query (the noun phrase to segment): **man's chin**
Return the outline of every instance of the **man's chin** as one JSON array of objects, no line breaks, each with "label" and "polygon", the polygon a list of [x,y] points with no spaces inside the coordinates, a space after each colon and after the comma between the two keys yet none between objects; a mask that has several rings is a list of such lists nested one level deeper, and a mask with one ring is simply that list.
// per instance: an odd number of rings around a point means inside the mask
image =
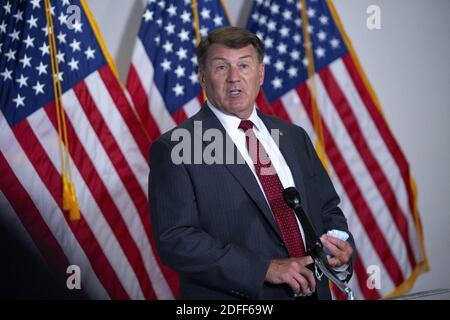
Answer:
[{"label": "man's chin", "polygon": [[231,110],[242,111],[246,110],[247,109],[251,109],[252,105],[249,106],[249,103],[243,99],[231,99],[228,101],[228,105]]},{"label": "man's chin", "polygon": [[243,105],[233,105],[227,110],[230,110],[230,112],[242,118],[242,117],[247,118],[249,117],[253,110],[253,106]]}]

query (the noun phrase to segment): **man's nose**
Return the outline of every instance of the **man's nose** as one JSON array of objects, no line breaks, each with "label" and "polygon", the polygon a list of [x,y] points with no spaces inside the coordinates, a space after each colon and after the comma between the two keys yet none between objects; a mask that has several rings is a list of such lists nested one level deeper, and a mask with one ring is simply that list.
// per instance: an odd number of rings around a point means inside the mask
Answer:
[{"label": "man's nose", "polygon": [[240,80],[240,76],[238,67],[232,66],[229,69],[227,79],[228,82],[235,82]]}]

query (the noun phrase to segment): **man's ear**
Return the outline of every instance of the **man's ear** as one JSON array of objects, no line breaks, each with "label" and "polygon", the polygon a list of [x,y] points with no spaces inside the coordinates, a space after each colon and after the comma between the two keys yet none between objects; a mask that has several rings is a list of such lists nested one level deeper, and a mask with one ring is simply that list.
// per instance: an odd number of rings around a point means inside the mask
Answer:
[{"label": "man's ear", "polygon": [[265,69],[265,67],[263,63],[262,64],[261,62],[259,66],[260,80],[260,85],[261,87],[264,81]]},{"label": "man's ear", "polygon": [[201,69],[199,69],[198,74],[198,80],[202,88],[205,89],[205,82],[206,84],[205,77],[205,72]]}]

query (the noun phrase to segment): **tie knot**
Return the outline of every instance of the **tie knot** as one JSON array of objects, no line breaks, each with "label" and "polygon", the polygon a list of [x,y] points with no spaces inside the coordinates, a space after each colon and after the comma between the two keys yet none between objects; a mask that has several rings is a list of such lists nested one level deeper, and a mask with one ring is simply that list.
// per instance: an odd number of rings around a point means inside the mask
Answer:
[{"label": "tie knot", "polygon": [[242,120],[240,123],[238,128],[243,130],[245,133],[248,129],[252,129],[254,125],[252,121],[248,120]]}]

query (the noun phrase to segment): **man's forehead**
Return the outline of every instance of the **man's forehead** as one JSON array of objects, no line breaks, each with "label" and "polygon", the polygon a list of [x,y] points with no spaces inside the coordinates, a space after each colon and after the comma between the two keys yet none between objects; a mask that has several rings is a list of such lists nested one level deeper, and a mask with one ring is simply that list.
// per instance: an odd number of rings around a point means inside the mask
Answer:
[{"label": "man's forehead", "polygon": [[213,44],[209,49],[208,55],[211,60],[230,60],[250,58],[257,58],[256,49],[250,44],[244,47],[240,48],[233,48],[226,46],[222,44]]}]

